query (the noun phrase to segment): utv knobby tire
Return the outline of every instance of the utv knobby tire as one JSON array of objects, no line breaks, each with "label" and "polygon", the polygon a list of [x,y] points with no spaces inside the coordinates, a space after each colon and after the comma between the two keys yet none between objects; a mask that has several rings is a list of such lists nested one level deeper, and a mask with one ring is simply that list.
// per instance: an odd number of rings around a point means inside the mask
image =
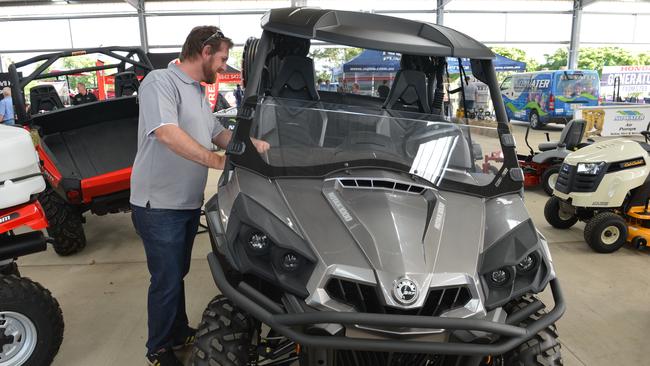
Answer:
[{"label": "utv knobby tire", "polygon": [[[559,174],[561,164],[556,164],[547,168],[543,173],[541,177],[542,182],[542,186],[544,190],[549,196],[553,195],[554,186],[557,181],[557,177]],[[555,183],[551,183],[550,181],[553,177],[555,175]]]},{"label": "utv knobby tire", "polygon": [[[627,239],[627,222],[620,216],[612,212],[601,212],[593,217],[587,224],[584,231],[584,238],[588,245],[595,251],[601,253],[611,253],[621,248],[625,243]],[[607,241],[608,237],[607,232],[617,231],[617,240],[610,242]]]},{"label": "utv knobby tire", "polygon": [[203,314],[192,352],[191,366],[247,366],[249,360],[251,343],[253,335],[253,322],[248,314],[234,305],[231,301],[222,295],[217,295],[208,305]]},{"label": "utv knobby tire", "polygon": [[56,253],[62,256],[70,255],[81,251],[86,245],[86,239],[82,223],[82,216],[78,208],[65,202],[53,189],[47,188],[38,198],[45,211],[49,226],[47,229],[48,235],[54,239],[53,247]]},{"label": "utv knobby tire", "polygon": [[[533,338],[522,344],[516,349],[504,355],[504,366],[533,366],[537,365],[546,366],[563,366],[563,361],[561,355],[561,345],[558,339],[557,327],[553,324],[539,331]],[[537,300],[533,295],[527,295],[519,299],[511,302],[505,306],[506,313],[510,314],[531,304]],[[533,314],[517,325],[521,327],[526,327],[546,315],[546,311],[542,309]]]},{"label": "utv knobby tire", "polygon": [[544,208],[544,214],[545,218],[549,224],[556,228],[561,229],[567,229],[573,226],[579,220],[575,214],[571,215],[562,215],[561,210],[561,200],[555,196],[551,196],[548,200]]},{"label": "utv knobby tire", "polygon": [[253,37],[251,37],[246,40],[243,52],[241,69],[242,71],[242,83],[245,90],[250,77],[253,75],[253,65],[257,51],[260,39]]},{"label": "utv knobby tire", "polygon": [[[4,339],[3,343],[13,341],[6,339],[6,326],[11,323],[15,324],[17,318],[16,314],[26,317],[32,323],[36,330],[35,347],[31,353],[25,355],[26,361],[20,365],[27,366],[35,366],[50,365],[58,351],[63,339],[64,325],[62,312],[58,303],[48,290],[32,280],[11,275],[12,276],[0,276],[0,338]],[[2,349],[1,359],[9,364],[18,364],[11,362],[12,358],[6,360],[5,356],[10,356],[4,353],[10,351],[12,345],[5,345]],[[15,362],[19,361],[14,353],[13,358]],[[29,342],[26,336],[23,341]]]}]

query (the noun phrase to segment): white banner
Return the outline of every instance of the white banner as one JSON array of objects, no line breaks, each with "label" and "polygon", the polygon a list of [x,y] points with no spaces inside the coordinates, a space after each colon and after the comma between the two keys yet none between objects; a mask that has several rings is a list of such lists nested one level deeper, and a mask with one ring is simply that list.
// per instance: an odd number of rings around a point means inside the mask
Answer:
[{"label": "white banner", "polygon": [[650,106],[630,105],[618,105],[616,106],[606,106],[584,107],[577,109],[574,116],[575,119],[583,119],[587,122],[586,135],[615,136],[639,135],[641,131],[645,131],[650,121]]}]

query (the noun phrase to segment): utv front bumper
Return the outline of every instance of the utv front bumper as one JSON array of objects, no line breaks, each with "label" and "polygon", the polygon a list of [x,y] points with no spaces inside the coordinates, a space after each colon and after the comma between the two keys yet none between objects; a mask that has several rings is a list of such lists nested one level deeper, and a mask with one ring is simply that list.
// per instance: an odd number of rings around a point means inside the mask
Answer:
[{"label": "utv front bumper", "polygon": [[[558,280],[551,280],[550,284],[555,304],[554,308],[546,315],[525,327],[514,326],[542,308],[541,302],[534,303],[508,316],[506,324],[484,320],[421,316],[324,311],[297,313],[288,313],[278,304],[243,282],[234,287],[228,280],[215,253],[209,253],[208,260],[215,282],[224,295],[255,318],[268,325],[276,331],[302,345],[334,349],[361,350],[383,352],[396,352],[478,356],[504,354],[532,338],[539,332],[555,322],[562,316],[566,307]],[[406,327],[487,332],[499,336],[499,340],[491,344],[448,342],[434,342],[412,341],[400,339],[365,339],[340,336],[326,336],[307,334],[303,329],[316,324],[338,324],[383,327]]]}]

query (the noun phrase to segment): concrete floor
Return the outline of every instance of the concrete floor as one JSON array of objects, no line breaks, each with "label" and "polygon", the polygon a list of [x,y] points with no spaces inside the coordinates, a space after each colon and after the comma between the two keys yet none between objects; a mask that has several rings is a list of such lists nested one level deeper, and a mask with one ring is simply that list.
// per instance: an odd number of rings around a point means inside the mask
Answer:
[{"label": "concrete floor", "polygon": [[[64,342],[54,362],[56,366],[84,366],[143,365],[146,334],[146,293],[149,279],[142,245],[134,231],[128,213],[99,217],[88,215],[85,227],[88,245],[82,253],[68,257],[59,257],[52,250],[19,259],[19,265],[23,274],[41,283],[52,291],[63,309],[66,328]],[[650,278],[647,273],[650,252],[626,247],[611,255],[596,254],[585,245],[582,234],[583,223],[565,231],[555,230],[547,224],[543,216],[543,208],[547,197],[540,188],[526,191],[526,204],[536,225],[548,239],[556,268],[567,302],[568,310],[558,324],[562,342],[565,365],[647,365],[647,338],[650,333]],[[191,324],[197,325],[205,306],[217,292],[205,259],[210,247],[207,234],[199,234],[196,241],[191,271],[186,280],[188,314]],[[212,172],[205,197],[209,197],[216,192],[217,172]],[[519,146],[523,146],[523,127],[515,124],[514,129]],[[545,140],[541,132],[533,132],[534,143]],[[559,127],[550,131],[551,138],[559,136]],[[541,297],[548,301],[551,297],[545,292]]]}]

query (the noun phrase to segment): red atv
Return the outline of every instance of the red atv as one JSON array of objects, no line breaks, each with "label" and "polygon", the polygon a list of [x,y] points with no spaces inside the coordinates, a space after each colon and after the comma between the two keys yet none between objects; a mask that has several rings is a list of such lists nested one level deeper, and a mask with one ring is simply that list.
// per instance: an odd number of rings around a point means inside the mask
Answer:
[{"label": "red atv", "polygon": [[[48,186],[38,198],[45,210],[50,226],[47,233],[54,239],[54,249],[60,255],[69,255],[84,249],[86,242],[83,226],[84,220],[83,214],[88,211],[98,215],[129,210],[130,177],[132,165],[137,151],[138,107],[136,95],[139,80],[153,68],[147,56],[140,48],[116,47],[80,50],[69,50],[37,56],[9,66],[9,70],[19,124],[29,127],[40,140],[37,149]],[[68,107],[64,106],[60,97],[52,85],[39,85],[29,90],[30,110],[26,112],[24,89],[33,80],[59,78],[67,75],[107,70],[115,69],[115,98]],[[102,55],[104,63],[97,66],[71,70],[48,72],[47,68],[60,59],[91,54]],[[42,62],[29,76],[21,77],[20,68]]]},{"label": "red atv", "polygon": [[[45,183],[39,169],[38,158],[28,132],[20,128],[0,125],[0,156],[12,156],[12,159],[4,159],[0,161],[0,365],[49,365],[58,351],[63,339],[64,324],[61,310],[58,303],[48,290],[39,284],[20,275],[16,261],[18,257],[46,250],[47,240],[41,230],[47,227],[47,221],[43,209],[35,197],[40,192],[45,189]],[[14,230],[30,228],[32,230],[18,235]]]}]

